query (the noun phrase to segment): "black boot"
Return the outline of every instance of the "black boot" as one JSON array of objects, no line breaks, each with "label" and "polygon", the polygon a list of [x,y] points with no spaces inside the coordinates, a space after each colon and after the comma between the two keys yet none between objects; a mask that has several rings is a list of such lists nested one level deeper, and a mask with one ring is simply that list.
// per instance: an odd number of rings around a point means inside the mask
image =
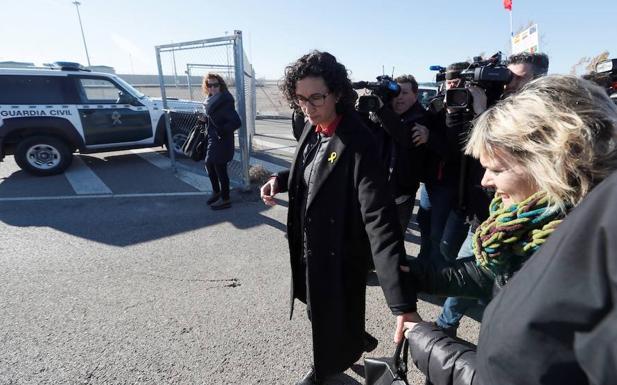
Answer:
[{"label": "black boot", "polygon": [[370,352],[374,350],[377,346],[378,344],[378,340],[370,334],[369,333],[365,331],[364,334],[363,338],[363,342],[364,348],[363,347],[364,352]]},{"label": "black boot", "polygon": [[300,381],[295,384],[298,385],[318,385],[322,384],[322,381],[318,380],[315,372],[314,368],[311,368],[311,369]]},{"label": "black boot", "polygon": [[229,198],[225,199],[221,197],[220,199],[210,205],[211,209],[215,210],[219,210],[226,209],[231,207],[231,202]]},{"label": "black boot", "polygon": [[210,205],[214,203],[220,198],[221,194],[221,192],[213,192],[209,197],[206,202],[209,206]]}]

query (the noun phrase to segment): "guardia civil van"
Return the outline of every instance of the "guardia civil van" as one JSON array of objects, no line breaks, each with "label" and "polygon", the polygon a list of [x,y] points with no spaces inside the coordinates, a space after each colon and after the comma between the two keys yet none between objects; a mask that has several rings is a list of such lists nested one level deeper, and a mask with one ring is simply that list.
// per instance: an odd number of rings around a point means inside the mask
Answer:
[{"label": "guardia civil van", "polygon": [[[19,167],[32,174],[44,176],[61,173],[71,164],[73,152],[88,153],[159,146],[166,144],[164,113],[162,102],[148,97],[114,74],[91,72],[76,63],[58,62],[53,69],[0,69],[0,160],[13,153]],[[195,105],[186,107],[187,110],[194,109]],[[183,140],[181,132],[179,139]]]}]

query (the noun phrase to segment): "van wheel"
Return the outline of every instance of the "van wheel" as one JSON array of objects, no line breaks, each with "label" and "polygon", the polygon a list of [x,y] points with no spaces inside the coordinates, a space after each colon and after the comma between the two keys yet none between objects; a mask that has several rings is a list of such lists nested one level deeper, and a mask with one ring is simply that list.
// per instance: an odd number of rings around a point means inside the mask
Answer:
[{"label": "van wheel", "polygon": [[34,175],[41,176],[55,175],[63,172],[72,163],[72,153],[68,145],[62,140],[49,136],[36,136],[32,137],[28,137],[19,142],[15,151],[15,158],[16,162],[20,168]]}]

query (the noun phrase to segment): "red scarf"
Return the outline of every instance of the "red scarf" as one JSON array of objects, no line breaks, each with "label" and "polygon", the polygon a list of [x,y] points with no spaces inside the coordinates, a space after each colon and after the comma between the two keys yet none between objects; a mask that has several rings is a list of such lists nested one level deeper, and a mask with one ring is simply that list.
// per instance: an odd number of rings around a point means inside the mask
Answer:
[{"label": "red scarf", "polygon": [[337,115],[336,119],[326,126],[317,125],[315,128],[315,132],[318,133],[322,133],[324,136],[331,137],[334,133],[337,127],[342,119],[342,115]]}]

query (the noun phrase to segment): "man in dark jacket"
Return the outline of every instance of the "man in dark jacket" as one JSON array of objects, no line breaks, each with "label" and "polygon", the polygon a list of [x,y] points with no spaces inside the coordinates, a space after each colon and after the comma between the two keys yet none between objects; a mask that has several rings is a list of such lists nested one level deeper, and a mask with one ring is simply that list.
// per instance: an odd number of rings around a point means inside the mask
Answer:
[{"label": "man in dark jacket", "polygon": [[613,175],[597,186],[577,208],[568,216],[537,253],[530,259],[487,308],[484,314],[477,351],[474,346],[463,341],[450,338],[440,329],[429,323],[417,323],[408,334],[413,361],[436,385],[491,384],[509,385],[536,384],[558,385],[617,384],[617,308],[613,299],[617,297],[617,239],[613,235],[617,226],[617,172]]},{"label": "man in dark jacket", "polygon": [[[448,114],[444,102],[444,93],[430,102],[428,110],[428,125],[430,132],[427,148],[426,170],[423,176],[424,185],[421,191],[420,206],[418,212],[418,223],[421,234],[421,247],[418,257],[443,265],[445,261],[440,249],[441,241],[449,214],[458,199],[457,195],[460,179],[461,162],[460,139],[467,131],[469,122],[473,119],[473,111],[458,111]],[[449,64],[446,74],[446,89],[464,86],[460,77],[460,72],[468,67],[469,63],[464,62]]]},{"label": "man in dark jacket", "polygon": [[395,79],[401,89],[400,94],[387,105],[383,105],[376,113],[376,119],[378,126],[377,130],[383,130],[385,144],[388,148],[385,157],[384,162],[388,170],[388,179],[397,207],[399,219],[404,232],[410,220],[417,191],[419,186],[421,174],[424,168],[424,161],[426,154],[426,149],[424,145],[428,140],[429,136],[427,125],[426,111],[418,100],[418,83],[412,75],[402,75]]}]

